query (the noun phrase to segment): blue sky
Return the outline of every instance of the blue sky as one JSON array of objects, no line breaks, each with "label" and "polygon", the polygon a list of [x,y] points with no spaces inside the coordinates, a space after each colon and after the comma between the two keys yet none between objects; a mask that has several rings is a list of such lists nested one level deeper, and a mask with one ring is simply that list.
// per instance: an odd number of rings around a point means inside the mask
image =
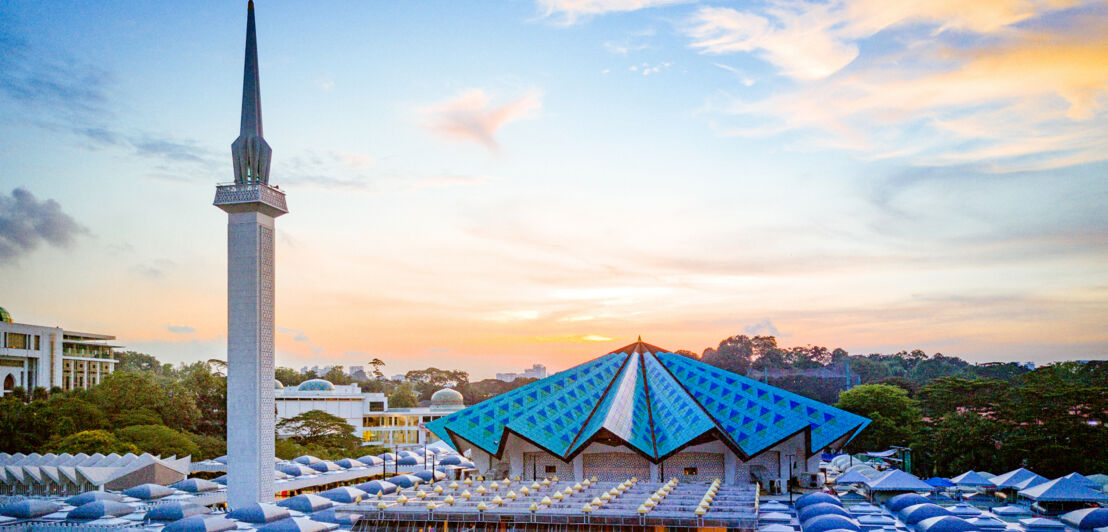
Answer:
[{"label": "blue sky", "polygon": [[[643,336],[659,346],[698,351],[732,334],[778,332],[780,344],[841,346],[855,353],[921,348],[980,361],[1104,358],[1108,344],[1107,165],[1108,11],[1102,3],[1008,0],[960,2],[680,2],[649,0],[549,0],[496,3],[262,2],[256,5],[265,134],[274,151],[271,181],[288,191],[291,214],[279,220],[278,364],[360,364],[377,355],[396,372],[431,365],[466,368],[479,377],[539,361],[561,369]],[[127,345],[175,362],[223,356],[225,338],[225,215],[211,205],[215,183],[231,180],[229,145],[237,133],[246,6],[236,2],[110,3],[10,2],[0,7],[0,136],[0,303],[19,320],[115,334]]]}]

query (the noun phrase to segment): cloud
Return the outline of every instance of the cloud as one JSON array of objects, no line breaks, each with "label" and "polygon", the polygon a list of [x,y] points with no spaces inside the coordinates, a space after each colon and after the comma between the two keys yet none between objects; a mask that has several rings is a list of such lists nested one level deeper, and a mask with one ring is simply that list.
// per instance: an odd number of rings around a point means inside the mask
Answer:
[{"label": "cloud", "polygon": [[57,248],[68,248],[78,236],[87,235],[88,230],[63,211],[60,204],[51,199],[40,202],[31,192],[23,188],[15,188],[9,196],[0,195],[0,263],[10,263],[31,252],[44,243]]},{"label": "cloud", "polygon": [[456,97],[433,105],[423,110],[428,119],[428,126],[431,130],[450,138],[459,140],[477,142],[494,151],[498,150],[498,144],[495,138],[496,133],[504,126],[514,121],[530,117],[542,107],[542,93],[536,90],[530,91],[518,98],[500,106],[492,106],[490,97],[481,89],[470,89],[463,92]]},{"label": "cloud", "polygon": [[130,268],[131,272],[141,275],[150,279],[158,279],[164,276],[167,269],[176,265],[172,260],[162,258],[154,260],[149,263],[136,264]]},{"label": "cloud", "polygon": [[970,4],[957,0],[939,0],[890,3],[879,0],[835,0],[821,3],[786,0],[772,0],[760,9],[743,10],[717,7],[702,7],[686,21],[684,31],[691,40],[690,46],[710,54],[750,52],[773,64],[783,75],[800,80],[822,79],[840,71],[859,56],[859,41],[892,27],[923,26],[933,28],[932,35],[950,31],[993,34],[1042,13],[1070,6],[1072,2],[1053,0],[1036,1],[1022,0],[984,0]]},{"label": "cloud", "polygon": [[628,12],[648,8],[687,3],[694,0],[536,0],[546,17],[550,17],[556,14],[561,16],[561,23],[568,25],[574,24],[582,19],[597,15],[614,12]]},{"label": "cloud", "polygon": [[477,185],[485,183],[493,179],[489,176],[483,175],[470,176],[462,175],[436,175],[419,178],[414,181],[413,186],[418,187],[439,187],[465,185]]},{"label": "cloud", "polygon": [[177,326],[173,325],[168,325],[167,328],[168,331],[175,334],[192,334],[196,332],[195,328],[190,326],[184,325]]},{"label": "cloud", "polygon": [[[719,131],[726,135],[758,137],[790,133],[805,144],[855,151],[870,159],[904,159],[921,166],[975,165],[979,169],[997,173],[1045,170],[1108,159],[1108,138],[1103,135],[1108,119],[1104,104],[1108,89],[1108,71],[1094,66],[1108,63],[1108,37],[1094,29],[1096,17],[1071,17],[1050,31],[1009,29],[982,44],[967,45],[956,39],[921,41],[913,46],[859,59],[850,70],[827,78],[810,80],[757,101],[724,96],[720,105],[709,103],[707,110],[734,118],[718,124]],[[956,26],[983,30],[993,28],[974,18],[961,17]]]},{"label": "cloud", "polygon": [[787,336],[782,334],[776,327],[770,319],[766,318],[758,322],[744,327],[744,332],[749,335],[766,335],[778,337],[779,336]]},{"label": "cloud", "polygon": [[332,157],[337,161],[350,168],[355,169],[361,169],[369,167],[373,161],[371,157],[362,154],[349,152],[340,152],[331,152]]}]

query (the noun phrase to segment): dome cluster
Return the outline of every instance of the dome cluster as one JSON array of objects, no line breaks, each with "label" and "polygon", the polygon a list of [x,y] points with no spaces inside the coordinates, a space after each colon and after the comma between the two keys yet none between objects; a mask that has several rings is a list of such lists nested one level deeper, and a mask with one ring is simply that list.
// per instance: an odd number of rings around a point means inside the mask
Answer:
[{"label": "dome cluster", "polygon": [[298,387],[298,391],[334,391],[335,387],[331,382],[324,379],[311,379],[301,383]]},{"label": "dome cluster", "polygon": [[431,407],[464,406],[464,399],[461,393],[453,389],[445,388],[435,392],[431,398]]}]

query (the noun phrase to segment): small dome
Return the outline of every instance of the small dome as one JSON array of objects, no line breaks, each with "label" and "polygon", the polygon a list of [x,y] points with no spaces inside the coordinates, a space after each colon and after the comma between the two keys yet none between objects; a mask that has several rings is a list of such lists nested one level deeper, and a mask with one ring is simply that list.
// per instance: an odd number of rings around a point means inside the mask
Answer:
[{"label": "small dome", "polygon": [[0,307],[0,322],[4,322],[11,323],[13,322],[11,315],[4,308]]},{"label": "small dome", "polygon": [[275,379],[275,390],[280,390],[284,389],[284,385],[279,380]]},{"label": "small dome", "polygon": [[432,396],[431,401],[432,406],[464,406],[464,400],[462,394],[455,390],[449,388],[445,388],[435,392]]},{"label": "small dome", "polygon": [[333,384],[329,381],[322,379],[311,379],[301,383],[298,388],[299,391],[332,391],[335,389]]}]

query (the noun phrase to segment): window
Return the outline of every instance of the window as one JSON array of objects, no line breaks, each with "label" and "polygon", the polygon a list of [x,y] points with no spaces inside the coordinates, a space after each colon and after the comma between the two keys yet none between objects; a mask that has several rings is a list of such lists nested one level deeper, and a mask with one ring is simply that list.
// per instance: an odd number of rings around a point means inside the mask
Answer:
[{"label": "window", "polygon": [[41,340],[41,336],[37,335],[36,335],[32,338],[34,338],[34,350],[39,350],[41,349],[40,344]]},{"label": "window", "polygon": [[557,469],[555,465],[548,465],[544,466],[544,472],[548,474],[553,474],[557,473]]},{"label": "window", "polygon": [[385,410],[383,402],[371,401],[369,404],[369,412],[382,412]]},{"label": "window", "polygon": [[696,476],[698,473],[698,468],[696,467],[687,467],[683,469],[683,474],[687,476]]},{"label": "window", "polygon": [[9,333],[6,334],[5,347],[13,349],[29,349],[30,340],[30,335],[19,333]]}]

